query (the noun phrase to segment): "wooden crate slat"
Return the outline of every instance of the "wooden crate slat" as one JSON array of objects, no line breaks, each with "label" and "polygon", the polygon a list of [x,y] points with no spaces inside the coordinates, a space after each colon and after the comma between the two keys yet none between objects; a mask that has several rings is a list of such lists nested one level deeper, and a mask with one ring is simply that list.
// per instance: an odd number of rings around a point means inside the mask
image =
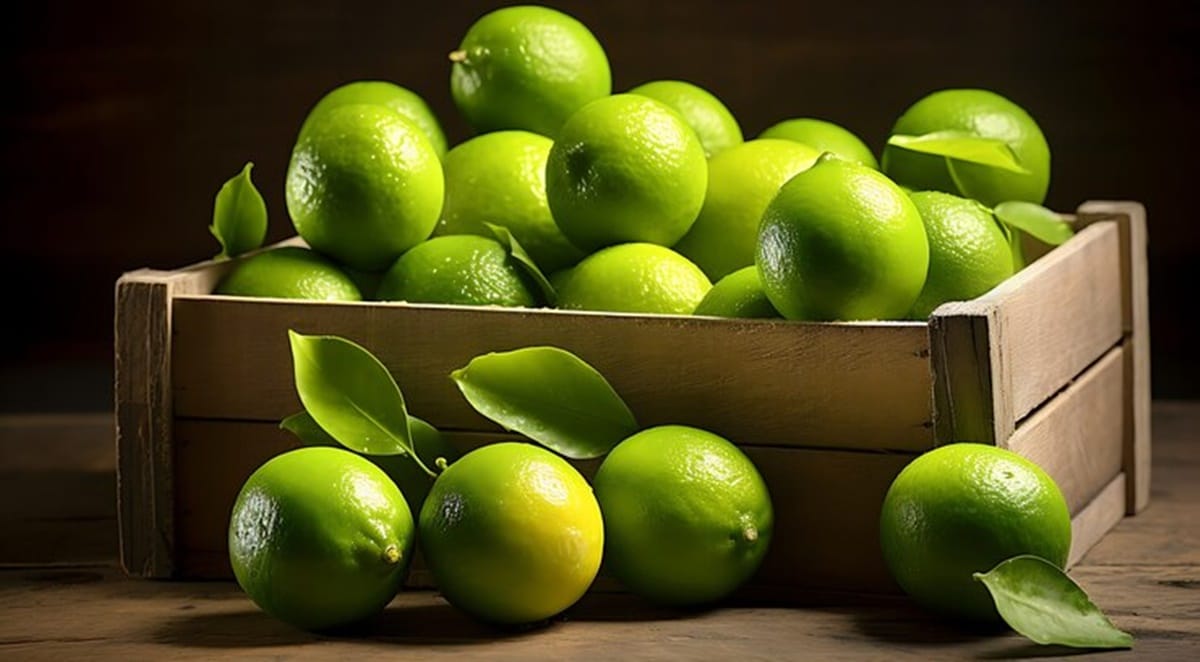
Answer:
[{"label": "wooden crate slat", "polygon": [[1121,232],[1122,307],[1123,327],[1129,349],[1126,355],[1126,385],[1125,406],[1127,414],[1125,468],[1127,493],[1127,512],[1134,515],[1149,503],[1151,478],[1151,378],[1148,288],[1148,245],[1146,209],[1137,202],[1093,201],[1080,206],[1078,213],[1078,224],[1085,225],[1109,221],[1116,222]]},{"label": "wooden crate slat", "polygon": [[[766,480],[777,515],[772,550],[753,583],[850,591],[896,591],[883,563],[878,544],[878,519],[883,496],[895,475],[915,456],[908,454],[778,448],[743,446]],[[176,422],[175,437],[178,449],[178,502],[180,575],[192,578],[229,578],[226,545],[228,517],[241,484],[263,461],[298,444],[291,435],[268,423],[181,419]],[[488,433],[448,433],[449,442],[465,451],[512,435]],[[573,462],[586,477],[594,474],[601,461]],[[428,577],[418,574],[414,582],[428,581]],[[222,458],[219,464],[207,460],[214,457]]]},{"label": "wooden crate slat", "polygon": [[680,423],[703,427],[745,444],[874,449],[919,450],[932,447],[927,328],[921,323],[819,324],[563,312],[398,304],[341,304],[210,297],[175,298],[174,393],[177,416],[272,421],[299,410],[285,331],[345,335],[372,350],[395,374],[412,412],[441,428],[471,430],[496,429],[470,409],[447,375],[479,354],[534,345],[555,345],[574,351],[606,375],[644,425]]},{"label": "wooden crate slat", "polygon": [[1125,513],[1126,483],[1126,474],[1120,473],[1109,482],[1093,500],[1072,518],[1072,539],[1067,566],[1069,568],[1079,562],[1096,543],[1121,520]]},{"label": "wooden crate slat", "polygon": [[935,310],[930,321],[930,343],[935,374],[935,424],[938,442],[967,441],[1004,444],[1019,421],[1045,402],[1122,339],[1121,300],[1111,294],[1121,289],[1119,229],[1112,223],[1098,223],[1084,228],[1075,237],[976,300],[947,303]]},{"label": "wooden crate slat", "polygon": [[1124,410],[1122,403],[1124,380],[1124,347],[1115,347],[1067,388],[1022,423],[1006,444],[1008,448],[1035,462],[1052,477],[1064,493],[1072,514],[1078,514],[1122,469]]}]

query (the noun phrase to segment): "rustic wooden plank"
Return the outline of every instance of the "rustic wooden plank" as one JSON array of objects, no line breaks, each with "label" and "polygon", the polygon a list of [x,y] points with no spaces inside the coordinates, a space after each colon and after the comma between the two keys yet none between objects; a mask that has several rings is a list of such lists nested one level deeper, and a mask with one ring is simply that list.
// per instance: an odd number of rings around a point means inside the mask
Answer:
[{"label": "rustic wooden plank", "polygon": [[[847,591],[896,591],[883,563],[878,545],[878,519],[882,499],[893,478],[913,456],[896,453],[880,453],[743,446],[766,480],[776,512],[775,536],[772,549],[754,583],[784,589],[774,593],[786,597],[788,589],[799,587]],[[174,428],[177,453],[177,547],[180,575],[197,578],[229,578],[226,539],[229,513],[241,485],[254,469],[269,458],[298,445],[291,435],[268,423],[180,419]],[[511,435],[490,433],[448,433],[448,440],[463,452]],[[593,475],[600,461],[574,462],[585,476]],[[428,576],[417,576],[413,582],[428,585]]]},{"label": "rustic wooden plank", "polygon": [[935,310],[930,321],[932,362],[934,366],[935,422],[939,442],[968,441],[1004,444],[1020,420],[1051,397],[1122,338],[1120,292],[1119,232],[1114,223],[1096,223],[984,295],[971,301],[947,303]]},{"label": "rustic wooden plank", "polygon": [[1079,223],[1085,225],[1111,220],[1118,224],[1121,234],[1122,305],[1123,329],[1130,349],[1126,356],[1126,402],[1127,416],[1125,470],[1128,477],[1127,511],[1134,515],[1148,504],[1151,491],[1151,414],[1150,337],[1148,299],[1148,246],[1146,212],[1144,206],[1136,202],[1089,201],[1079,208]]},{"label": "rustic wooden plank", "polygon": [[394,372],[412,411],[442,428],[472,430],[496,429],[470,409],[447,374],[484,352],[547,344],[572,349],[606,375],[645,425],[683,422],[760,445],[919,450],[932,446],[927,325],[914,322],[829,324],[425,305],[394,303],[334,303],[202,296],[175,298],[174,397],[178,416],[273,421],[297,410],[286,330],[343,335],[366,345]]},{"label": "rustic wooden plank", "polygon": [[115,394],[118,483],[118,514],[121,561],[127,573],[142,576],[168,576],[173,568],[174,542],[172,460],[169,441],[172,419],[169,365],[170,339],[170,288],[172,276],[165,272],[142,270],[123,275],[116,286],[115,351]]},{"label": "rustic wooden plank", "polygon": [[118,513],[122,565],[129,574],[151,577],[167,577],[173,573],[174,515],[173,453],[171,431],[174,412],[171,382],[173,316],[172,298],[178,295],[205,292],[210,290],[213,266],[196,269],[168,272],[145,269],[124,274],[116,283],[115,346],[115,384],[116,440],[118,471]]},{"label": "rustic wooden plank", "polygon": [[1086,371],[1066,389],[1021,423],[1006,445],[1010,449],[1030,459],[1043,468],[1057,483],[1066,498],[1072,514],[1076,514],[1105,488],[1122,469],[1124,446],[1124,347],[1115,347]]},{"label": "rustic wooden plank", "polygon": [[1068,568],[1075,565],[1124,517],[1125,511],[1126,477],[1121,472],[1103,488],[1090,503],[1072,517],[1072,539],[1068,559]]}]

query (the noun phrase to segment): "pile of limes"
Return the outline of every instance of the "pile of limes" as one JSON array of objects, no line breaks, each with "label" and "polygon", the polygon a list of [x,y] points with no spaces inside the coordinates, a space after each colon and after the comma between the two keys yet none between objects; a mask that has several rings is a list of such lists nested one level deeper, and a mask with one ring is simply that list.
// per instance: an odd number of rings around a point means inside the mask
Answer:
[{"label": "pile of limes", "polygon": [[566,14],[545,7],[517,6],[495,10],[476,21],[449,58],[452,99],[478,135],[450,149],[436,116],[418,94],[388,81],[355,81],[331,91],[312,108],[299,133],[286,177],[286,207],[297,231],[310,247],[262,253],[237,262],[217,294],[506,306],[551,306],[579,310],[817,320],[924,318],[943,301],[977,297],[1020,267],[1020,233],[995,220],[990,207],[1009,200],[1042,203],[1049,182],[1049,151],[1037,123],[1019,107],[991,91],[959,89],[932,93],[902,113],[879,161],[863,141],[837,124],[813,118],[785,119],[748,141],[733,114],[715,95],[691,83],[673,80],[652,81],[614,95],[608,55],[588,28]]},{"label": "pile of limes", "polygon": [[[270,249],[234,262],[216,293],[245,296],[394,301],[824,321],[925,318],[943,302],[980,296],[1022,267],[1021,235],[1064,236],[1053,213],[1040,208],[1049,184],[1050,156],[1045,138],[1030,114],[997,93],[973,89],[940,90],[917,101],[899,117],[878,160],[863,141],[837,124],[806,117],[783,120],[748,141],[733,114],[715,95],[689,82],[660,79],[614,95],[608,57],[594,35],[574,18],[546,7],[520,6],[496,10],[478,19],[449,57],[453,101],[478,135],[449,149],[438,120],[420,96],[391,82],[355,81],[331,91],[313,107],[300,130],[286,175],[286,210],[307,246]],[[581,598],[602,564],[629,589],[665,604],[706,604],[729,594],[758,568],[770,538],[774,513],[762,477],[738,447],[711,433],[678,425],[633,431],[611,449],[590,486],[574,467],[550,450],[523,443],[494,443],[456,458],[433,429],[402,412],[399,425],[374,409],[395,383],[368,397],[364,408],[332,385],[334,415],[306,403],[311,419],[292,417],[290,428],[311,443],[352,449],[306,448],[274,458],[251,476],[235,505],[230,527],[230,555],[240,583],[264,609],[301,627],[320,629],[353,623],[378,612],[399,589],[416,539],[446,599],[479,618],[500,623],[527,623],[551,617]],[[996,607],[972,576],[1016,555],[1034,554],[1061,568],[1070,544],[1070,519],[1061,492],[1040,469],[1006,450],[958,443],[923,455],[898,476],[881,508],[882,552],[896,580],[923,604],[960,617],[994,620]],[[218,195],[213,230],[228,256],[242,252],[265,232],[261,197],[255,198],[248,167]],[[355,443],[381,435],[405,441],[408,458],[363,457]],[[362,415],[362,428],[329,429],[337,417]],[[546,373],[511,367],[497,383]],[[523,391],[499,409],[537,404]],[[566,407],[594,416],[585,400]]]}]

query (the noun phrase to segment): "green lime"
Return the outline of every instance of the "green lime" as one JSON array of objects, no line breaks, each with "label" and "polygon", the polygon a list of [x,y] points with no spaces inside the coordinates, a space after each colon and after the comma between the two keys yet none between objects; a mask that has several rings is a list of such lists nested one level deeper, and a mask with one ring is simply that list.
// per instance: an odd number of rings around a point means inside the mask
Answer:
[{"label": "green lime", "polygon": [[474,235],[447,235],[433,238],[416,246],[401,256],[385,275],[377,293],[379,300],[470,305],[491,305],[515,307],[533,307],[538,300],[526,278],[501,244],[494,240]]},{"label": "green lime", "polygon": [[480,133],[505,129],[524,129],[555,138],[563,123],[571,114],[589,102],[611,94],[611,74],[606,54],[592,33],[579,21],[561,12],[538,6],[512,6],[492,11],[476,21],[468,30],[458,50],[452,52],[451,92],[457,106],[469,124]]},{"label": "green lime", "polygon": [[1050,151],[1043,133],[1033,118],[1023,109],[1004,97],[990,91],[974,89],[952,89],[932,93],[911,106],[897,121],[892,130],[893,135],[920,135],[944,131],[963,131],[978,137],[1002,140],[1011,148],[1021,166],[1028,170],[1029,174],[1011,172],[973,163],[954,161],[952,172],[946,158],[934,155],[918,153],[889,146],[884,149],[883,170],[897,182],[914,190],[934,190],[952,193],[977,200],[990,207],[1005,201],[1020,200],[1041,204],[1045,199],[1050,177]]},{"label": "green lime", "polygon": [[688,82],[673,80],[651,81],[631,89],[628,93],[641,95],[660,101],[675,110],[696,133],[708,158],[743,141],[743,135],[737,120],[721,101],[705,89]]},{"label": "green lime", "polygon": [[759,225],[766,207],[789,179],[812,166],[820,155],[818,151],[795,142],[768,139],[749,141],[719,154],[709,161],[709,179],[703,207],[689,232],[673,248],[695,262],[711,279],[716,280],[737,269],[753,264]]},{"label": "green lime", "polygon": [[624,440],[609,453],[594,478],[594,489],[604,518],[606,538],[604,554],[606,570],[634,593],[658,602],[677,605],[708,604],[728,595],[755,573],[771,543],[774,513],[766,485],[752,462],[732,443],[714,434],[691,427],[669,425],[647,429]]},{"label": "green lime", "polygon": [[405,88],[390,82],[382,81],[356,81],[338,87],[328,93],[312,108],[301,129],[301,134],[314,116],[333,108],[349,105],[368,104],[385,106],[396,112],[422,131],[440,158],[447,153],[447,141],[441,126],[432,110],[421,96]]},{"label": "green lime", "polygon": [[688,315],[692,313],[711,287],[710,281],[698,267],[671,249],[653,244],[633,243],[609,247],[591,255],[575,266],[567,277],[557,277],[558,306],[563,309]]},{"label": "green lime", "polygon": [[349,451],[325,447],[308,447],[284,453],[266,462],[252,474],[241,489],[232,512],[228,537],[230,561],[237,581],[250,598],[267,613],[302,629],[321,630],[358,623],[382,611],[401,588],[412,553],[414,534],[413,518],[402,494],[389,477],[371,462]]},{"label": "green lime", "polygon": [[878,169],[878,162],[869,147],[857,136],[839,125],[823,120],[812,118],[797,118],[779,122],[760,133],[759,139],[769,138],[790,140],[807,145],[821,152],[832,152],[845,159],[855,161],[872,168]]},{"label": "green lime", "polygon": [[438,588],[450,603],[484,621],[507,624],[530,623],[552,617],[576,602],[589,588],[599,568],[604,544],[604,528],[599,507],[589,485],[571,465],[555,454],[531,444],[510,442],[486,445],[463,456],[438,477],[419,516],[420,545]]},{"label": "green lime", "polygon": [[524,131],[499,131],[478,136],[457,146],[444,159],[446,190],[442,216],[434,235],[475,234],[488,237],[494,236],[484,223],[506,226],[538,266],[545,271],[554,271],[571,265],[582,259],[583,253],[566,239],[556,225],[546,198],[545,169],[553,141],[541,135]]},{"label": "green lime", "polygon": [[324,111],[310,120],[293,150],[286,180],[286,204],[296,229],[312,248],[360,270],[373,271],[385,268],[409,248],[429,237],[441,212],[444,185],[442,169],[436,153],[421,131],[394,111],[379,105],[348,105]]},{"label": "green lime", "polygon": [[908,594],[925,607],[966,620],[997,621],[999,617],[989,593],[971,574],[988,571],[1002,561],[1020,554],[1036,555],[1062,568],[1066,563],[1071,541],[1071,522],[1066,501],[1054,481],[1034,463],[1012,452],[983,444],[955,443],[929,451],[911,462],[895,479],[884,499],[879,527],[883,556],[893,577]]},{"label": "green lime", "polygon": [[826,153],[814,166],[791,179],[767,208],[760,227],[756,263],[765,290],[773,305],[787,318],[809,320],[860,320],[901,318],[908,313],[924,283],[929,261],[929,249],[920,215],[908,196],[879,171]]},{"label": "green lime", "polygon": [[937,306],[948,301],[969,300],[987,292],[1014,273],[1013,253],[1004,232],[990,210],[977,202],[945,193],[931,191],[911,193],[910,197],[921,215],[929,242],[930,258],[926,281],[912,309],[911,316],[918,319],[927,318]]},{"label": "green lime", "polygon": [[707,165],[703,149],[696,135],[673,110],[659,102],[640,95],[620,94],[594,101],[570,117],[551,150],[547,165],[547,195],[553,217],[565,236],[574,244],[588,251],[619,243],[641,241],[671,246],[689,230],[703,204],[707,182]]},{"label": "green lime", "polygon": [[236,296],[345,301],[358,301],[362,299],[360,292],[351,278],[329,260],[309,249],[294,246],[274,248],[234,262],[231,269],[221,280],[214,291],[215,294]]},{"label": "green lime", "polygon": [[720,279],[700,302],[693,314],[698,315],[734,318],[780,318],[779,314],[765,294],[756,267],[752,265],[733,272]]}]

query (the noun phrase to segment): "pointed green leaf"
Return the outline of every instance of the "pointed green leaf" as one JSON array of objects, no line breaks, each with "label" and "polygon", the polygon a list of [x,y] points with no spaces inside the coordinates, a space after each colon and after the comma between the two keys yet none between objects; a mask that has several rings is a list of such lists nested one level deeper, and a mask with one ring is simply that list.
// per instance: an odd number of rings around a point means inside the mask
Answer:
[{"label": "pointed green leaf", "polygon": [[572,459],[587,459],[601,456],[638,429],[634,416],[625,403],[599,372],[575,355],[563,349],[543,346],[477,356],[465,367],[451,373],[451,377],[474,409],[484,416],[501,425]]},{"label": "pointed green leaf", "polygon": [[506,227],[490,223],[484,223],[500,242],[508,250],[510,255],[537,285],[542,294],[546,305],[553,307],[557,302],[556,292],[552,284],[512,234]]},{"label": "pointed green leaf", "polygon": [[220,256],[233,257],[261,246],[265,237],[267,228],[267,212],[264,200],[251,180],[252,162],[247,162],[240,173],[227,181],[220,189],[215,199],[212,224],[208,229],[223,247]]},{"label": "pointed green leaf", "polygon": [[995,216],[1007,226],[1026,232],[1042,242],[1051,245],[1061,245],[1074,234],[1073,228],[1056,213],[1040,205],[1023,201],[1009,201],[997,205],[994,210]]},{"label": "pointed green leaf", "polygon": [[291,433],[298,438],[301,443],[306,446],[329,446],[340,447],[340,444],[321,427],[316,422],[308,412],[302,410],[283,419],[280,423],[280,428]]},{"label": "pointed green leaf", "polygon": [[1052,644],[1081,648],[1130,648],[1133,644],[1133,637],[1115,627],[1079,586],[1055,565],[1037,556],[1021,555],[1002,562],[987,573],[975,573],[973,578],[983,583],[991,594],[1000,614],[1007,624],[1020,634],[1039,644]]},{"label": "pointed green leaf", "polygon": [[1002,140],[980,137],[965,131],[948,130],[929,133],[917,136],[898,134],[888,137],[888,146],[915,152],[923,153],[986,166],[1022,174],[1031,174],[1020,163],[1018,158],[1008,144]]},{"label": "pointed green leaf", "polygon": [[366,349],[346,339],[334,336],[307,336],[289,330],[289,336],[293,359],[296,389],[305,408],[317,425],[344,446],[352,450],[369,455],[413,454],[405,402],[399,388],[382,363]]}]

